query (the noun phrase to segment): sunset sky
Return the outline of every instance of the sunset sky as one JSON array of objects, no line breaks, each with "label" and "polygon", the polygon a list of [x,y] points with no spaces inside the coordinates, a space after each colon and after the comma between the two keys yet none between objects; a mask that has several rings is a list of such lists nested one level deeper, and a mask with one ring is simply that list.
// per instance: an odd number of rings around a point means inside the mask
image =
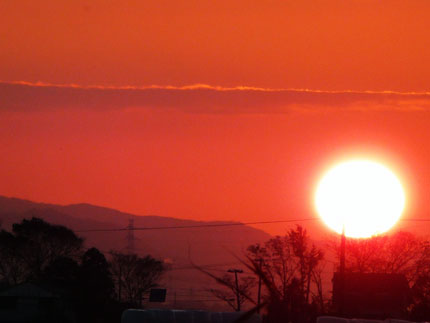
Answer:
[{"label": "sunset sky", "polygon": [[[106,206],[138,214],[151,214],[199,220],[263,221],[315,217],[312,199],[316,184],[325,170],[336,162],[352,157],[374,158],[391,168],[404,184],[407,196],[405,218],[430,218],[430,1],[366,1],[274,1],[172,1],[168,0],[116,1],[0,0],[0,194],[44,202],[64,204],[84,202]],[[414,224],[403,222],[399,225],[409,229]],[[265,227],[268,232],[278,232],[279,228]]]}]

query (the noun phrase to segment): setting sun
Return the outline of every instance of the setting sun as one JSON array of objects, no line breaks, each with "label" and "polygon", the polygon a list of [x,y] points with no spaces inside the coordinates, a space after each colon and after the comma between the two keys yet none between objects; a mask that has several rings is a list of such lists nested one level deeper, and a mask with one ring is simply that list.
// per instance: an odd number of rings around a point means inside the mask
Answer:
[{"label": "setting sun", "polygon": [[326,173],[318,185],[315,197],[316,208],[326,225],[338,233],[341,233],[344,227],[346,236],[356,238],[365,238],[388,231],[394,225],[401,215],[405,204],[405,195],[401,184],[397,177],[386,167],[378,163],[367,160],[354,160],[339,164]]}]

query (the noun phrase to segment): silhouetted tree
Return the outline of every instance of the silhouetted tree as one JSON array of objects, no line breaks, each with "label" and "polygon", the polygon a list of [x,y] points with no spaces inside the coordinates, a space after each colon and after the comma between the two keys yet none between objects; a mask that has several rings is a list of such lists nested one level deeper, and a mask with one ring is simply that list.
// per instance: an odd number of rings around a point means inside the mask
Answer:
[{"label": "silhouetted tree", "polygon": [[12,233],[5,231],[1,231],[0,236],[0,256],[1,260],[0,271],[0,276],[10,284],[16,284],[31,280],[37,280],[41,278],[45,268],[51,264],[59,258],[70,258],[77,259],[82,247],[82,239],[76,236],[73,231],[63,226],[50,224],[38,218],[33,218],[30,220],[23,219],[21,223],[13,224]]},{"label": "silhouetted tree", "polygon": [[[405,232],[398,232],[391,235],[376,236],[368,239],[347,239],[346,244],[346,270],[350,272],[400,274],[404,275],[408,281],[411,291],[410,303],[408,307],[409,314],[411,319],[421,321],[430,319],[430,242],[419,238],[411,233]],[[339,252],[338,244],[332,243],[336,251]]]},{"label": "silhouetted tree", "polygon": [[158,282],[165,270],[165,268],[162,262],[153,258],[149,255],[142,258],[135,254],[126,254],[115,252],[111,252],[111,271],[114,279],[116,292],[119,301],[124,301],[136,306],[141,306],[142,298],[144,293],[157,286]]},{"label": "silhouetted tree", "polygon": [[112,304],[114,289],[114,283],[110,271],[110,267],[104,255],[97,248],[90,248],[82,256],[78,274],[79,280],[79,288],[80,292],[78,293],[79,309],[82,315],[81,322],[95,322],[97,318],[106,317],[106,313],[108,313]]},{"label": "silhouetted tree", "polygon": [[85,290],[91,291],[85,295],[90,303],[103,305],[106,304],[114,293],[114,285],[111,273],[110,272],[110,267],[104,255],[96,248],[91,248],[84,253],[82,257],[79,275],[79,278]]},{"label": "silhouetted tree", "polygon": [[[114,285],[109,264],[103,254],[95,248],[90,248],[83,253],[83,240],[71,230],[63,226],[50,224],[38,218],[32,218],[13,225],[12,232],[0,231],[0,281],[9,285],[14,285],[26,282],[33,282],[51,290],[76,310],[80,322],[94,322],[102,319],[103,322],[117,322],[124,308],[114,300]],[[137,284],[138,288],[145,290],[148,286],[143,283],[156,278],[149,268],[155,269],[158,262],[149,257],[136,259],[137,264],[133,273],[125,271],[131,280],[124,280],[127,293],[131,294],[129,285]],[[136,279],[134,283],[129,281]]]},{"label": "silhouetted tree", "polygon": [[[306,230],[297,225],[296,229],[292,229],[284,236],[278,236],[268,241],[264,244],[256,244],[249,247],[247,257],[248,261],[247,265],[255,274],[261,278],[262,282],[266,288],[266,295],[265,299],[268,309],[268,318],[269,322],[289,321],[294,322],[302,322],[311,321],[313,315],[317,310],[315,304],[310,304],[313,284],[320,289],[322,288],[320,277],[320,272],[318,269],[324,257],[323,251],[310,243]],[[322,290],[315,295],[319,296],[322,295]]]},{"label": "silhouetted tree", "polygon": [[47,282],[51,285],[61,289],[69,294],[73,297],[78,287],[79,281],[79,265],[77,261],[71,258],[61,256],[54,259],[51,263],[47,265],[43,272],[41,281]]},{"label": "silhouetted tree", "polygon": [[22,239],[19,239],[9,232],[2,230],[0,233],[0,281],[2,281],[8,285],[15,285],[23,282],[26,280],[28,273],[23,257],[21,255],[23,243]]},{"label": "silhouetted tree", "polygon": [[224,301],[235,311],[239,311],[242,305],[248,300],[252,297],[252,290],[256,283],[255,278],[247,276],[238,278],[238,284],[237,286],[235,280],[232,275],[226,274],[217,280],[220,284],[226,288],[222,289],[210,289],[211,293],[216,297]]},{"label": "silhouetted tree", "polygon": [[73,231],[66,227],[59,225],[53,225],[38,218],[33,218],[30,220],[23,219],[21,223],[13,224],[12,231],[15,236],[20,241],[20,256],[24,262],[27,270],[27,278],[36,279],[40,278],[43,271],[48,265],[52,263],[58,258],[63,257],[76,259],[80,254],[83,244],[83,240],[77,236]]},{"label": "silhouetted tree", "polygon": [[317,307],[317,312],[320,313],[326,313],[330,303],[330,300],[327,299],[324,294],[323,285],[323,272],[325,268],[326,262],[322,262],[313,270],[312,274],[312,278],[314,283],[314,292],[312,296],[312,300],[313,304]]},{"label": "silhouetted tree", "polygon": [[[402,274],[406,276],[409,282],[413,281],[416,277],[424,268],[418,265],[419,260],[425,255],[424,242],[412,234],[405,232],[398,232],[392,235],[383,235],[365,239],[346,239],[346,270],[350,272],[367,273],[389,273]],[[339,254],[339,244],[334,242],[335,249]]]}]

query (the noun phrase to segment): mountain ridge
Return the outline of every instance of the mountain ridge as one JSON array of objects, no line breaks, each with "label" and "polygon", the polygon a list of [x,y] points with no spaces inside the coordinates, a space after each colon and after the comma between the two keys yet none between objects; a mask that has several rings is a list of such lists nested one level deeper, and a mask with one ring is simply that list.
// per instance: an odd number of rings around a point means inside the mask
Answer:
[{"label": "mountain ridge", "polygon": [[[132,231],[135,246],[133,251],[142,256],[148,254],[156,258],[163,260],[170,269],[166,273],[160,285],[167,288],[168,292],[167,302],[162,306],[173,306],[177,308],[196,308],[219,309],[220,303],[207,301],[207,305],[197,299],[213,299],[213,295],[207,290],[221,288],[212,278],[195,269],[195,264],[210,271],[219,276],[225,275],[230,267],[246,269],[240,261],[249,245],[266,241],[272,237],[262,230],[245,225],[239,225],[216,227],[192,227],[197,225],[208,224],[236,224],[240,222],[226,221],[203,221],[165,217],[154,215],[135,215],[117,210],[85,203],[62,205],[35,202],[14,197],[0,196],[0,225],[2,229],[10,230],[13,223],[21,222],[23,218],[39,217],[53,224],[65,225],[76,232],[79,236],[83,237],[86,248],[95,247],[102,251],[108,258],[111,251],[127,252],[128,230],[115,230],[119,228],[125,229],[129,224],[129,219],[133,219],[135,228],[183,226],[191,228],[139,230]],[[188,295],[184,304],[178,302],[175,295],[184,293]],[[98,232],[85,232],[84,229],[103,229]]]},{"label": "mountain ridge", "polygon": [[[243,224],[239,221],[225,221],[221,220],[209,221],[186,219],[172,217],[168,217],[154,214],[144,215],[135,214],[104,206],[100,206],[89,203],[56,204],[50,203],[36,202],[26,199],[4,196],[0,195],[0,214],[5,213],[24,213],[34,209],[52,209],[60,211],[68,215],[73,216],[79,212],[83,212],[87,213],[91,211],[92,219],[90,220],[99,220],[102,214],[104,223],[107,219],[111,219],[111,216],[115,216],[121,219],[130,219],[130,218],[139,220],[143,218],[148,219],[156,219],[161,220],[193,223],[200,224]],[[267,234],[264,230],[254,229],[263,232]]]},{"label": "mountain ridge", "polygon": [[[0,196],[0,218],[3,228],[10,230],[12,223],[20,222],[23,218],[39,217],[51,223],[64,225],[75,231],[85,239],[86,247],[94,246],[103,251],[113,250],[124,251],[127,247],[127,230],[115,232],[110,232],[111,229],[126,229],[129,224],[129,219],[133,219],[135,228],[151,228],[155,230],[134,230],[133,234],[135,242],[136,254],[145,252],[159,258],[168,258],[181,263],[187,263],[189,256],[189,249],[193,250],[195,259],[204,263],[211,263],[215,261],[224,262],[228,257],[230,263],[234,257],[225,252],[226,248],[236,255],[243,254],[246,247],[252,244],[268,240],[272,236],[261,230],[245,225],[238,225],[218,227],[195,227],[203,224],[237,224],[241,222],[225,221],[200,221],[150,215],[146,216],[135,215],[117,210],[85,203],[62,205],[35,202],[19,198]],[[167,228],[163,230],[163,227],[174,227],[177,226],[186,226],[178,229]],[[91,230],[100,230],[100,232],[91,232]]]}]

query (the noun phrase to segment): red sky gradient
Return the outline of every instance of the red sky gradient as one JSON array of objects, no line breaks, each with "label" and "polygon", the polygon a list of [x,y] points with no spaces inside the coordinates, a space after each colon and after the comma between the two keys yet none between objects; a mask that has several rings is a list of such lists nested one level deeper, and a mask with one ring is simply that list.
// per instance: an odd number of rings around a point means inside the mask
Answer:
[{"label": "red sky gradient", "polygon": [[[428,204],[430,176],[430,93],[430,3],[425,1],[242,1],[188,1],[184,4],[178,1],[46,1],[0,1],[0,177],[0,194],[53,203],[89,202],[140,214],[151,214],[205,220],[262,221],[313,217],[312,194],[323,170],[335,162],[351,156],[374,157],[386,163],[401,177],[408,194],[407,218],[430,218]],[[264,227],[267,231],[280,233],[281,227]],[[404,228],[418,225],[402,222]],[[188,86],[205,83],[210,86]]]}]

